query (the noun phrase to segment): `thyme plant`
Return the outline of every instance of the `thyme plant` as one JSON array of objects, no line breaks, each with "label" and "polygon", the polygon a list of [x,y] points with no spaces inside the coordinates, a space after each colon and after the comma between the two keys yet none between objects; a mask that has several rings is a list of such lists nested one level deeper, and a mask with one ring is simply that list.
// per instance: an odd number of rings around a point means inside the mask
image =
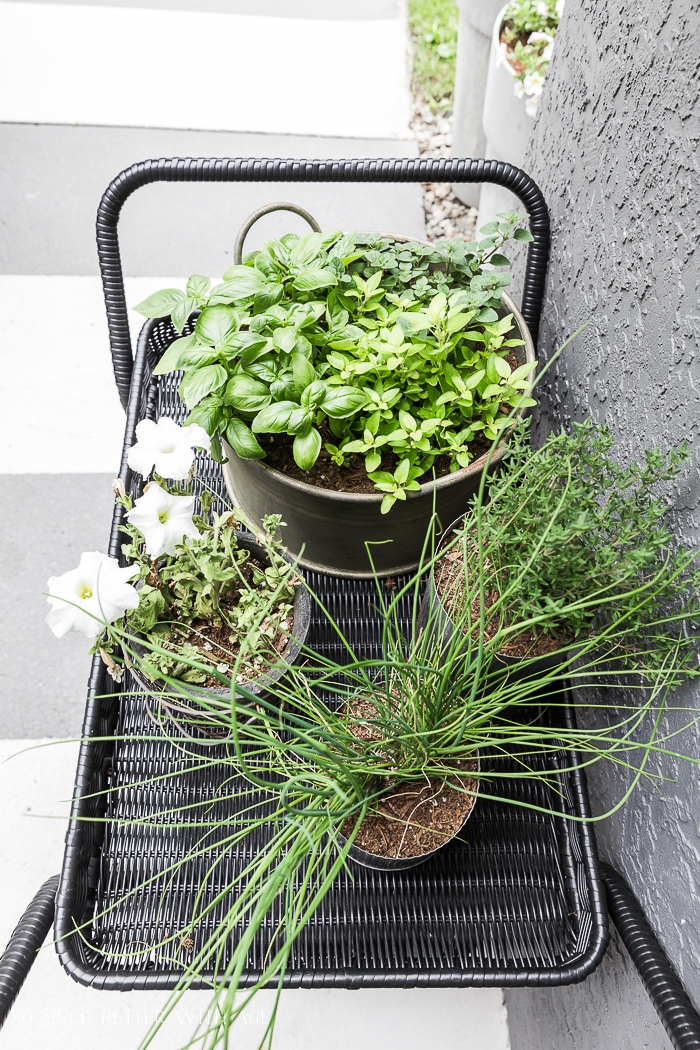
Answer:
[{"label": "thyme plant", "polygon": [[613,457],[615,442],[609,428],[586,421],[551,437],[537,450],[530,447],[526,425],[520,426],[506,452],[506,470],[490,486],[488,504],[477,503],[455,535],[463,569],[458,586],[459,604],[474,602],[477,584],[496,597],[486,612],[486,621],[503,641],[527,624],[527,632],[577,640],[590,634],[603,642],[612,628],[615,651],[631,666],[652,637],[653,645],[642,657],[644,663],[657,658],[663,663],[671,653],[683,652],[689,660],[693,644],[680,631],[680,623],[693,630],[700,575],[696,552],[676,547],[664,518],[668,510],[660,490],[677,476],[689,460],[685,443],[665,456],[656,448],[647,451],[643,462],[621,467]]}]

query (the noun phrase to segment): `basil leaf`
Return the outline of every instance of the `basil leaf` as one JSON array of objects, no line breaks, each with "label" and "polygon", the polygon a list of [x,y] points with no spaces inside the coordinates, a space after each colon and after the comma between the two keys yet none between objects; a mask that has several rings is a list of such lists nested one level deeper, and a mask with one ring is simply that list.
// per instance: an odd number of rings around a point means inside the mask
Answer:
[{"label": "basil leaf", "polygon": [[322,442],[321,435],[314,427],[310,427],[306,430],[296,435],[293,444],[293,453],[294,459],[298,466],[303,470],[310,470],[315,463],[321,450]]},{"label": "basil leaf", "polygon": [[320,268],[309,268],[304,270],[293,280],[293,287],[300,291],[310,291],[322,288],[332,287],[338,284],[338,278],[331,270]]},{"label": "basil leaf", "polygon": [[[265,356],[249,364],[244,362],[241,357],[241,366],[245,369],[246,373],[268,385],[272,384],[278,379],[279,371],[276,360],[270,355]],[[274,395],[275,400],[282,400],[287,399],[287,395],[281,396]]]},{"label": "basil leaf", "polygon": [[224,401],[240,412],[245,413],[256,414],[271,403],[271,393],[266,385],[244,373],[238,373],[227,384],[224,396]]},{"label": "basil leaf", "polygon": [[180,334],[182,332],[190,316],[196,308],[196,303],[190,298],[185,298],[175,306],[171,314],[171,318],[173,325]]},{"label": "basil leaf", "polygon": [[248,266],[233,266],[224,275],[224,282],[212,289],[211,297],[223,302],[227,300],[236,301],[251,297],[268,289],[268,283],[265,277],[260,271]]},{"label": "basil leaf", "polygon": [[222,418],[222,403],[221,398],[217,395],[210,395],[204,399],[189,413],[185,420],[185,425],[195,423],[201,425],[212,438],[217,431]]},{"label": "basil leaf", "polygon": [[187,280],[186,292],[187,296],[199,300],[201,304],[206,302],[211,284],[210,278],[199,275],[193,275]]},{"label": "basil leaf", "polygon": [[315,369],[307,357],[300,353],[292,353],[292,366],[294,382],[295,386],[300,393],[307,387],[316,379]]},{"label": "basil leaf", "polygon": [[258,314],[266,312],[269,308],[277,304],[282,297],[284,289],[282,284],[273,284],[267,288],[256,293],[254,297],[253,307],[254,313]]},{"label": "basil leaf", "polygon": [[286,432],[288,424],[293,412],[298,411],[300,407],[297,403],[290,401],[281,401],[271,404],[258,413],[252,424],[253,433],[269,433]]},{"label": "basil leaf", "polygon": [[175,307],[183,301],[186,297],[185,293],[177,289],[164,289],[153,294],[134,307],[134,310],[148,318],[157,318],[171,315]]},{"label": "basil leaf", "polygon": [[227,380],[227,372],[221,364],[212,364],[195,369],[186,373],[179,387],[179,395],[189,409],[193,408],[208,395],[220,389]]},{"label": "basil leaf", "polygon": [[276,348],[286,353],[291,354],[294,349],[298,333],[293,327],[283,327],[275,330],[273,337],[273,343]]},{"label": "basil leaf", "polygon": [[333,418],[342,419],[350,417],[362,409],[367,404],[367,397],[363,392],[352,387],[326,387],[327,393],[321,405],[323,411]]},{"label": "basil leaf", "polygon": [[205,308],[197,319],[195,326],[195,334],[202,343],[209,344],[219,348],[224,345],[237,330],[238,326],[238,316],[230,306],[222,305],[216,305]]},{"label": "basil leaf", "polygon": [[182,366],[181,362],[184,353],[197,344],[194,334],[189,336],[180,338],[173,341],[162,356],[153,371],[152,375],[165,375],[177,370]]},{"label": "basil leaf", "polygon": [[229,421],[226,431],[226,440],[240,458],[248,460],[255,460],[265,458],[265,453],[248,426],[241,420],[234,418]]}]

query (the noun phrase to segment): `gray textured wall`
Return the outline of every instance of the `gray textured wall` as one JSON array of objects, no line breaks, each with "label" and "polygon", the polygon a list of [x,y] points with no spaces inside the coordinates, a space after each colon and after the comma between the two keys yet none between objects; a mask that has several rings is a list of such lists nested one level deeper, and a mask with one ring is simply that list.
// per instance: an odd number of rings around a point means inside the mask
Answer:
[{"label": "gray textured wall", "polygon": [[[589,317],[593,323],[560,360],[539,395],[538,437],[565,421],[587,415],[608,423],[618,435],[620,459],[628,460],[653,443],[666,448],[687,436],[693,447],[693,464],[673,495],[672,515],[680,540],[695,545],[700,539],[700,360],[697,353],[700,330],[700,156],[700,3],[696,0],[568,0],[526,166],[544,190],[553,218],[553,240],[541,345],[546,355]],[[623,810],[597,827],[600,851],[627,876],[696,1004],[700,1006],[700,867],[700,795],[697,766],[670,761],[662,769],[672,778],[656,787],[644,783]],[[596,1050],[600,1048],[666,1050],[670,1045],[623,950],[614,948],[597,974],[583,984],[569,989],[521,990],[507,994],[512,1050]],[[594,807],[600,814],[621,796],[625,778],[601,768],[589,778]],[[697,734],[683,736],[684,751],[700,756]],[[675,703],[698,703],[700,687],[675,696]],[[669,717],[670,728],[679,726],[684,716],[678,711]]]}]

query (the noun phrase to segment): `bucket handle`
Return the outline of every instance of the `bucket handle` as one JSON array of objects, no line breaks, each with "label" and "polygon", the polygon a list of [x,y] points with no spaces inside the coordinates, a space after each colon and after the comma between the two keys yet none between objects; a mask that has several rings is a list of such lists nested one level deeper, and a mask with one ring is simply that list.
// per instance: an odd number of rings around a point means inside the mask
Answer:
[{"label": "bucket handle", "polygon": [[234,264],[239,266],[242,262],[244,241],[252,226],[264,215],[278,210],[288,211],[298,214],[308,223],[314,232],[321,232],[321,228],[318,223],[309,212],[297,205],[289,203],[278,202],[266,205],[258,209],[247,218],[241,227],[236,238],[234,249]]}]

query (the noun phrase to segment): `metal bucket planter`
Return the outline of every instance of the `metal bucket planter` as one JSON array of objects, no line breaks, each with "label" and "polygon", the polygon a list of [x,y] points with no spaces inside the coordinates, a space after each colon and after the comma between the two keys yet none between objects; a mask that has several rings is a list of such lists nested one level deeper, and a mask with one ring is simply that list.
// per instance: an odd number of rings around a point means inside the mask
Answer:
[{"label": "metal bucket planter", "polygon": [[[270,690],[288,673],[290,667],[298,661],[309,631],[311,615],[311,597],[306,587],[301,584],[294,588],[293,619],[288,641],[280,660],[263,674],[248,682],[240,683],[240,687],[256,697],[267,698]],[[155,699],[164,715],[176,723],[183,732],[187,732],[187,726],[195,728],[201,733],[220,739],[223,724],[215,714],[207,709],[189,705],[184,698],[180,701],[170,692],[165,694],[165,686],[159,686],[148,678],[141,669],[129,661],[129,671],[143,693]],[[252,537],[243,533],[237,533],[237,545],[263,563],[268,563],[267,551]],[[208,697],[230,698],[230,689],[221,687],[203,687],[187,683],[188,694],[195,699],[200,694],[204,700]],[[130,644],[138,657],[146,657],[149,650],[136,639]]]},{"label": "metal bucket planter", "polygon": [[[281,514],[286,527],[283,531],[284,544],[302,566],[315,571],[343,577],[366,578],[376,573],[383,576],[400,574],[417,568],[434,509],[441,522],[453,521],[467,509],[469,499],[478,489],[487,458],[487,454],[454,473],[422,485],[419,492],[408,493],[405,501],[397,501],[387,515],[381,515],[382,493],[363,494],[322,489],[291,478],[260,460],[241,460],[224,440],[224,480],[233,503],[244,511],[251,525],[262,532],[263,518],[269,514]],[[536,361],[534,345],[525,321],[511,298],[503,292],[499,317],[512,314],[518,337],[524,345],[514,348],[519,365]],[[243,238],[257,217],[267,211],[287,208],[302,214],[316,230],[319,225],[301,210],[289,205],[272,205],[248,219],[236,241],[236,262],[241,261]],[[497,468],[505,452],[501,447],[492,457],[490,469]],[[396,241],[407,242],[410,238],[391,234]]]},{"label": "metal bucket planter", "polygon": [[[437,638],[446,649],[450,644],[454,634],[458,629],[442,601],[436,586],[433,566],[421,604],[418,617],[418,631],[429,629]],[[495,666],[508,670],[511,675],[521,675],[530,677],[558,667],[567,658],[561,651],[534,658],[513,656],[502,652],[495,652],[492,657],[492,661]],[[463,520],[461,516],[448,527],[445,531],[438,547],[438,553],[450,540],[453,533],[461,526]],[[469,645],[465,636],[464,649]]]}]

